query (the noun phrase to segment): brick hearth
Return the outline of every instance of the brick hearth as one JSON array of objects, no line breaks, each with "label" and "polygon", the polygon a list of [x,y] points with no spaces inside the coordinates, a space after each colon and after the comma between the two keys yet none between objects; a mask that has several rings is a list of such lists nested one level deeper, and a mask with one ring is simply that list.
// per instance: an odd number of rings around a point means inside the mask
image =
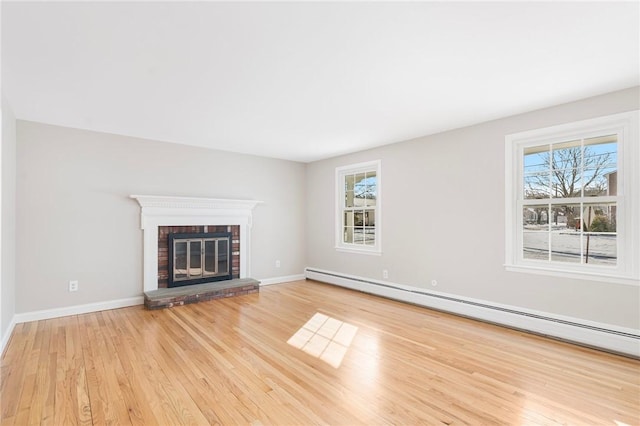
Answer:
[{"label": "brick hearth", "polygon": [[150,291],[144,293],[145,307],[148,309],[159,309],[221,298],[244,295],[259,292],[259,281],[249,278],[243,278],[217,282],[170,288],[162,288]]}]

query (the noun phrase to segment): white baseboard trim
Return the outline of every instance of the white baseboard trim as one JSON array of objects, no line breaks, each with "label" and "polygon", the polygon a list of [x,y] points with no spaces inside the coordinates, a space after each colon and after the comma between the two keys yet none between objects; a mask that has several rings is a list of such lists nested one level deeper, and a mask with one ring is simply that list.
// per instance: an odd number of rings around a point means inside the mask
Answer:
[{"label": "white baseboard trim", "polygon": [[53,309],[42,310],[16,314],[14,318],[16,323],[21,323],[56,318],[61,317],[114,309],[138,305],[142,305],[145,301],[143,296],[134,297],[109,301],[93,303]]},{"label": "white baseboard trim", "polygon": [[309,267],[304,270],[307,278],[397,300],[411,303],[468,317],[553,337],[583,345],[599,348],[609,351],[640,358],[640,330],[633,329],[538,311],[445,293],[425,290],[421,288],[386,282]]},{"label": "white baseboard trim", "polygon": [[4,355],[4,351],[7,345],[12,334],[16,324],[16,321],[15,314],[12,318],[10,323],[0,342],[0,358]]},{"label": "white baseboard trim", "polygon": [[260,283],[260,286],[264,286],[268,285],[277,284],[288,282],[303,280],[307,277],[304,273],[302,274],[293,275],[263,279],[259,279]]}]

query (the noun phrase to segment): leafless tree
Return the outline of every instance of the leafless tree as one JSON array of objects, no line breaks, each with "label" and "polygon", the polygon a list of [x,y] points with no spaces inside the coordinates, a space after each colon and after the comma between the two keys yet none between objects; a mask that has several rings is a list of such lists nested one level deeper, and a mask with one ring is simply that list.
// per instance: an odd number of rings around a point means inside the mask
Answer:
[{"label": "leafless tree", "polygon": [[[528,177],[525,192],[526,198],[542,199],[551,197],[558,198],[569,198],[581,196],[583,187],[585,195],[600,195],[607,189],[605,174],[611,162],[611,153],[596,153],[589,147],[584,147],[584,161],[582,157],[581,147],[577,146],[554,151],[552,155],[549,151],[537,154],[541,164],[551,164],[551,172],[534,174]],[[572,206],[561,206],[565,211],[568,226],[575,224],[575,218],[580,215]]]},{"label": "leafless tree", "polygon": [[[596,154],[587,146],[584,150],[584,165],[580,147],[572,147],[555,151],[551,154],[547,152],[537,154],[543,164],[551,164],[551,177],[547,174],[535,174],[529,179],[525,191],[526,198],[547,198],[549,190],[553,192],[552,196],[562,198],[580,197],[582,188],[595,194],[602,192],[606,187],[604,173],[611,161],[611,153]],[[585,180],[580,186],[583,170]]]}]

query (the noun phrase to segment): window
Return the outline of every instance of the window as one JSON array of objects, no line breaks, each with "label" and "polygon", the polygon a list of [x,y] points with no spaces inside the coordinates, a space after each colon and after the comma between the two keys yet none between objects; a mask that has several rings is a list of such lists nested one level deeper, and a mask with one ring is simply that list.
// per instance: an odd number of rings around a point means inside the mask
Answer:
[{"label": "window", "polygon": [[639,276],[638,257],[639,225],[638,193],[639,183],[638,115],[637,111],[509,135],[506,140],[506,265],[509,270],[540,272],[579,278],[608,279],[612,281],[637,284]]},{"label": "window", "polygon": [[381,254],[380,235],[381,214],[380,207],[380,161],[375,161],[336,168],[336,248],[340,250],[377,254]]}]

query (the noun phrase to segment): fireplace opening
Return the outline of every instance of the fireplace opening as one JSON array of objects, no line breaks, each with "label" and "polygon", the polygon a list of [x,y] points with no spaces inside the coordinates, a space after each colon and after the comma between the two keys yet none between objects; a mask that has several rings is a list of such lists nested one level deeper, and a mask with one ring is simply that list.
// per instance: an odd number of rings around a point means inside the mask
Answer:
[{"label": "fireplace opening", "polygon": [[169,266],[168,287],[174,287],[212,282],[232,279],[231,233],[173,233],[168,235],[168,256]]}]

